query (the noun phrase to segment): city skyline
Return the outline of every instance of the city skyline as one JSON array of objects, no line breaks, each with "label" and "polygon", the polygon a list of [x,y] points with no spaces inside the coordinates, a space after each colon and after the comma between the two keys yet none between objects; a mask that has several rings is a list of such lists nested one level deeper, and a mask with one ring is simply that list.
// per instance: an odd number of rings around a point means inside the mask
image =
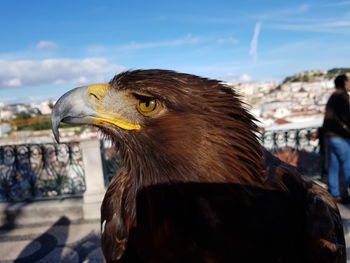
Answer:
[{"label": "city skyline", "polygon": [[109,81],[115,74],[125,70],[155,68],[169,69],[227,81],[250,81],[281,80],[285,77],[303,71],[347,67],[350,56],[350,1],[295,1],[291,2],[273,1],[260,2],[256,0],[237,3],[230,1],[203,1],[199,4],[182,1],[173,2],[161,1],[132,1],[124,2],[109,1],[99,2],[95,1],[53,2],[15,0],[3,2],[0,23],[3,30],[0,46],[0,102],[31,102],[50,98],[56,99],[66,91],[76,86]]}]

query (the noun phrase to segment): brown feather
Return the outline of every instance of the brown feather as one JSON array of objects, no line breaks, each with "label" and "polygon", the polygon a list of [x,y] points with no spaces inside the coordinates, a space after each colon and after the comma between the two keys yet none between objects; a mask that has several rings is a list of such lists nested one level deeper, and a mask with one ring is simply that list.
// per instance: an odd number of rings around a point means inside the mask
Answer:
[{"label": "brown feather", "polygon": [[119,260],[125,262],[346,262],[345,245],[339,213],[334,201],[324,190],[302,177],[295,168],[283,163],[261,148],[257,136],[257,127],[252,116],[245,108],[238,95],[231,89],[218,81],[164,70],[136,70],[122,73],[113,78],[110,83],[115,92],[123,90],[146,93],[160,100],[166,106],[166,113],[158,117],[145,117],[140,131],[128,131],[117,129],[101,128],[103,133],[113,141],[118,153],[118,157],[123,169],[111,182],[101,208],[102,222],[106,221],[105,231],[102,235],[102,246],[107,263]]}]

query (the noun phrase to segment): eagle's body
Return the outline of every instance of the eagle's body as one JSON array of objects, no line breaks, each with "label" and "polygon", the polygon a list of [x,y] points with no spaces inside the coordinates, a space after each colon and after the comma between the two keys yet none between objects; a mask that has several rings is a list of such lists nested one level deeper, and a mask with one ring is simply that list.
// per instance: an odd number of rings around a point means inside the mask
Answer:
[{"label": "eagle's body", "polygon": [[[112,181],[106,193],[101,209],[102,237],[102,249],[107,262],[256,262],[346,262],[345,244],[340,216],[336,205],[326,191],[302,177],[295,168],[283,163],[261,148],[256,136],[257,128],[253,122],[253,118],[245,109],[234,91],[217,81],[200,78],[192,75],[160,70],[141,70],[122,73],[116,77],[105,87],[90,86],[85,94],[81,88],[64,95],[56,105],[53,114],[54,132],[61,120],[70,123],[89,123],[100,127],[102,131],[115,145],[122,170]],[[82,106],[68,102],[73,98],[77,98],[84,93],[89,99],[82,102]]]}]

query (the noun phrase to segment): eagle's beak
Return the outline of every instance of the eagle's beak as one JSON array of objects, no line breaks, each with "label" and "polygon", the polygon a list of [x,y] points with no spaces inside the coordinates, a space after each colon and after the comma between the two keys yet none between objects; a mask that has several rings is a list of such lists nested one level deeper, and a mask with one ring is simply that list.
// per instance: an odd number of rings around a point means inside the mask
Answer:
[{"label": "eagle's beak", "polygon": [[93,85],[76,88],[66,93],[58,100],[53,109],[51,118],[52,124],[52,131],[57,142],[59,142],[59,132],[58,127],[61,122],[72,124],[93,124],[99,126],[104,126],[108,123],[126,130],[140,129],[139,125],[130,122],[117,113],[112,113],[105,109],[103,103],[104,98],[107,93],[109,88],[109,84],[95,84]]},{"label": "eagle's beak", "polygon": [[88,91],[88,87],[80,87],[72,90],[64,94],[57,102],[54,107],[52,111],[51,119],[52,123],[52,129],[55,138],[58,143],[59,141],[59,134],[58,127],[61,122],[72,124],[92,124],[92,116],[95,116],[97,114],[88,101],[88,97],[87,95]]}]

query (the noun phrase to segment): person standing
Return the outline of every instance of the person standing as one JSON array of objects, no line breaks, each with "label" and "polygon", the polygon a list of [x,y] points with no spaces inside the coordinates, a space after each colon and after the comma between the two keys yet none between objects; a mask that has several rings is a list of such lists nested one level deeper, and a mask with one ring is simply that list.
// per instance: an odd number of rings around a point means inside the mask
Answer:
[{"label": "person standing", "polygon": [[344,180],[346,184],[346,188],[350,187],[350,108],[348,91],[350,91],[350,81],[345,73],[335,77],[334,85],[335,83],[335,90],[327,102],[323,125],[323,131],[325,136],[328,159],[328,191],[335,197],[336,201],[342,203],[349,203],[349,198],[348,194],[345,196],[341,196],[339,175],[341,174],[344,176]]}]

